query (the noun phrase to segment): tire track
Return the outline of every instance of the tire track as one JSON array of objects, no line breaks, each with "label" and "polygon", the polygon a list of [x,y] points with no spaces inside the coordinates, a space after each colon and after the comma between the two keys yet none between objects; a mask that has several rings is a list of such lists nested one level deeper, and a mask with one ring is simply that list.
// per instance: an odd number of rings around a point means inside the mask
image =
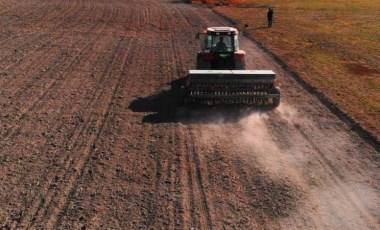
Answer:
[{"label": "tire track", "polygon": [[[175,150],[174,139],[175,128],[171,130],[171,135],[166,136],[160,135],[160,130],[154,129],[150,129],[145,131],[150,134],[150,136],[155,138],[155,140],[148,149],[148,153],[153,154],[153,158],[155,163],[155,168],[154,204],[150,205],[149,214],[147,218],[146,227],[155,226],[159,228],[166,229],[173,228],[177,225],[182,225],[181,220],[177,220],[175,217],[178,210],[176,206],[178,203],[177,198],[172,195],[173,191],[175,191],[176,175],[172,173],[176,171],[175,161],[176,159],[170,154],[174,154]],[[163,149],[167,149],[170,151],[159,151]],[[157,215],[157,213],[161,213],[161,215]]]},{"label": "tire track", "polygon": [[[67,138],[68,142],[69,142],[72,140],[78,141],[79,136],[85,131],[85,128],[88,128],[91,122],[90,118],[82,127],[83,128],[79,128],[79,131],[80,132],[74,132],[77,131],[78,131],[78,128],[75,128],[70,140],[70,137]],[[69,155],[65,158],[64,165],[68,165],[70,162],[67,161],[72,161],[75,159],[70,159],[70,155]],[[95,91],[96,96],[95,94],[92,99],[96,99],[97,98],[99,93],[102,93],[98,91]],[[86,50],[94,44],[91,42],[90,41],[85,49]],[[48,185],[50,185],[52,181],[52,177],[49,181],[48,179]],[[67,143],[63,146],[70,146],[72,145]],[[94,104],[92,103],[91,105],[85,106],[85,108],[87,108]],[[103,25],[103,30],[106,26],[107,25]],[[71,149],[69,150],[73,151],[76,149]],[[120,45],[122,42],[123,41],[120,41]],[[37,212],[39,209],[40,208],[37,208]],[[45,197],[43,194],[42,197]],[[30,218],[28,219],[32,219],[34,218]],[[93,39],[96,40],[96,38]],[[99,83],[98,86],[100,85]],[[73,145],[75,146],[74,143]],[[45,200],[47,199],[42,199]],[[35,204],[34,206],[36,206]]]},{"label": "tire track", "polygon": [[[50,202],[53,197],[52,195],[47,198],[49,191],[52,192],[56,187],[50,185],[54,184],[56,178],[61,178],[61,174],[68,173],[65,171],[70,171],[68,167],[75,163],[75,159],[70,154],[66,154],[66,152],[75,151],[78,146],[78,141],[82,135],[84,135],[91,125],[92,120],[88,119],[87,121],[82,124],[76,125],[71,133],[65,138],[67,140],[61,145],[69,148],[61,149],[61,155],[66,155],[62,162],[57,162],[53,165],[64,165],[63,169],[60,170],[63,172],[57,173],[53,173],[42,188],[39,188],[40,194],[44,194],[39,197],[35,196],[34,202],[40,202],[40,205],[35,204],[32,206],[38,206],[33,217],[28,219],[33,219],[39,213],[43,205]],[[60,123],[58,127],[54,126],[49,130],[59,130],[63,127],[64,123]],[[77,106],[83,108],[84,110],[88,109],[90,106],[88,103],[87,105]],[[75,111],[76,107],[72,107],[69,113],[70,114]],[[38,201],[37,198],[41,198],[41,201]],[[45,192],[46,188],[49,190]],[[60,111],[63,113],[65,110]]]},{"label": "tire track", "polygon": [[[69,202],[73,196],[76,190],[78,185],[78,181],[83,175],[84,170],[87,166],[90,156],[93,155],[96,149],[95,147],[89,148],[87,147],[84,151],[84,156],[76,165],[77,171],[81,171],[70,179],[71,183],[66,187],[64,196],[62,196],[63,199],[59,203],[61,208],[56,208],[56,215],[51,215],[53,216],[48,222],[52,224],[56,227],[60,224],[62,219],[62,215],[58,215],[58,213],[64,214],[68,207]],[[90,137],[90,146],[94,146],[98,141],[101,135],[108,120],[112,118],[113,115],[111,113],[116,97],[116,95],[126,79],[126,76],[123,71],[119,76],[117,83],[107,104],[104,114],[101,119],[97,121],[96,127],[99,127],[97,132],[94,136]],[[126,69],[126,64],[133,55],[129,55],[137,48],[132,46],[135,41],[131,41],[121,63],[125,66],[121,69]]]},{"label": "tire track", "polygon": [[[148,203],[147,214],[145,218],[144,225],[147,227],[152,226],[156,226],[160,223],[157,223],[158,215],[157,216],[158,211],[165,211],[163,210],[159,210],[159,202],[157,201],[161,201],[166,198],[164,198],[161,193],[162,191],[163,179],[164,181],[163,174],[164,166],[162,161],[163,159],[162,153],[159,153],[156,148],[154,143],[152,143],[151,136],[152,138],[153,129],[150,125],[146,128],[144,128],[144,134],[145,132],[150,139],[146,138],[144,142],[147,143],[146,150],[147,154],[152,156],[152,158],[154,165],[154,182],[151,191],[153,197],[152,201]],[[160,221],[165,221],[161,219]]]},{"label": "tire track", "polygon": [[[195,149],[194,139],[191,127],[189,125],[188,130],[189,134],[182,138],[185,146],[183,150],[186,154],[184,161],[186,165],[187,177],[187,185],[189,189],[188,193],[190,217],[183,216],[183,219],[190,219],[189,228],[204,229],[212,229],[212,224],[211,217],[203,185],[201,173],[199,166],[200,163],[198,154]],[[186,60],[183,55],[183,46],[177,46],[182,43],[176,38],[175,31],[171,28],[177,28],[176,26],[170,25],[171,49],[174,57],[176,69],[177,77],[173,76],[171,78],[177,79],[183,75],[182,68],[185,66],[182,60]],[[166,17],[171,21],[173,21],[173,17],[178,19],[178,17],[182,19],[180,20],[189,26],[191,26],[186,19],[177,9],[174,14],[172,10],[168,10],[166,13]],[[178,20],[174,22],[181,24]]]},{"label": "tire track", "polygon": [[[175,62],[175,67],[177,74],[177,76],[173,76],[174,79],[178,79],[179,78],[184,74],[182,70],[183,67],[184,69],[183,60],[185,60],[183,57],[183,52],[182,48],[184,48],[180,45],[182,41],[178,41],[173,29],[171,29],[171,28],[175,28],[175,24],[174,26],[170,26],[170,30],[171,43],[172,47],[171,48],[174,56]],[[167,15],[167,16],[172,23],[173,20],[173,15],[171,14]]]},{"label": "tire track", "polygon": [[169,144],[169,148],[171,149],[170,153],[174,155],[171,159],[169,166],[167,167],[166,178],[171,183],[167,183],[166,190],[167,196],[171,196],[169,197],[172,198],[171,205],[167,205],[172,209],[169,218],[169,225],[168,223],[169,228],[176,229],[183,228],[183,217],[181,214],[183,208],[181,204],[182,200],[180,199],[181,195],[180,181],[181,175],[181,152],[177,152],[180,148],[177,142],[179,140],[178,128],[172,129],[170,134],[168,138]]},{"label": "tire track", "polygon": [[247,198],[250,206],[253,206],[254,210],[255,221],[256,225],[260,228],[267,229],[278,229],[280,228],[279,224],[274,221],[271,221],[270,217],[271,215],[275,216],[278,215],[276,208],[283,206],[277,198],[276,200],[276,193],[273,188],[273,183],[268,182],[264,177],[263,173],[258,171],[251,174],[242,166],[242,162],[238,161],[234,161],[233,163],[235,171],[237,172],[239,183],[244,190],[245,195]]},{"label": "tire track", "polygon": [[[68,65],[70,66],[67,68],[72,67],[74,67],[72,65],[72,63]],[[22,218],[23,214],[25,213],[23,211],[20,218]]]},{"label": "tire track", "polygon": [[193,182],[193,173],[191,172],[190,159],[186,144],[184,140],[184,134],[182,130],[180,130],[180,139],[181,141],[180,152],[183,153],[183,160],[181,160],[181,166],[180,164],[181,172],[183,169],[183,173],[181,173],[181,183],[183,188],[182,192],[183,196],[182,202],[184,209],[182,216],[184,220],[184,229],[191,229],[196,225],[195,206]]},{"label": "tire track", "polygon": [[[77,171],[77,168],[71,169],[75,163],[77,159],[68,154],[67,152],[71,151],[75,152],[83,146],[83,142],[79,141],[90,130],[95,128],[93,124],[95,120],[89,120],[85,122],[85,123],[75,127],[74,131],[66,138],[69,140],[62,145],[67,147],[63,150],[66,156],[63,160],[63,164],[64,166],[58,174],[52,174],[47,182],[46,189],[48,189],[48,193],[35,198],[41,198],[42,202],[38,201],[40,203],[34,215],[45,216],[49,215],[49,207],[50,209],[53,201],[54,203],[55,196],[56,195],[52,193],[59,193],[56,185],[66,181],[67,174],[70,174]],[[35,221],[32,217],[33,225]],[[64,176],[59,176],[64,173]],[[38,220],[44,217],[39,217]],[[44,207],[48,205],[48,208]],[[56,164],[59,165],[59,163]]]},{"label": "tire track", "polygon": [[183,197],[185,193],[182,183],[183,172],[184,168],[182,167],[183,165],[183,155],[186,151],[181,151],[183,146],[181,138],[181,134],[179,130],[179,126],[175,129],[174,138],[175,142],[173,143],[174,151],[177,152],[176,157],[176,170],[175,181],[174,186],[170,189],[175,189],[177,196],[176,196],[174,213],[173,220],[174,222],[175,220],[175,228],[178,229],[185,229],[185,223],[186,211],[184,206],[183,205],[184,201]]},{"label": "tire track", "polygon": [[[175,225],[184,228],[208,229],[212,228],[211,218],[201,179],[200,169],[194,166],[194,162],[198,161],[194,147],[194,139],[190,144],[188,138],[183,138],[184,134],[180,134],[181,136],[179,139],[185,140],[182,147],[179,147],[184,154],[184,156],[179,155],[177,170],[178,172],[176,176],[178,181],[182,181],[184,183],[182,193],[186,198],[176,201],[176,206],[174,215],[181,220]],[[184,19],[186,25],[187,21],[181,16],[178,16],[179,12],[168,7],[163,9],[163,13],[166,17],[169,23],[168,30],[169,31],[170,49],[171,62],[175,66],[174,70],[175,74],[171,74],[168,77],[168,81],[179,78],[184,74],[182,70],[184,66],[183,60],[186,60],[183,55],[183,46],[181,45],[182,41],[177,39],[176,33],[178,32],[173,29],[178,27],[173,23],[180,24]],[[182,169],[186,168],[186,174],[182,174]],[[188,204],[184,203],[187,199]],[[177,21],[179,17],[181,21]],[[183,156],[184,160],[180,160]]]},{"label": "tire track", "polygon": [[[158,159],[156,158],[157,170],[155,174],[156,176],[156,181],[155,183],[157,188],[161,188],[158,190],[161,190],[162,186],[160,183],[164,180],[163,173],[164,166],[160,166],[161,164],[157,161]],[[128,80],[128,85],[129,87],[125,94],[123,89],[123,94],[130,95],[132,89],[136,90],[139,86],[135,87],[136,83],[141,83],[141,81],[145,81],[143,79],[139,80],[139,78],[133,78]],[[132,60],[141,60],[138,58],[141,53],[135,52],[138,50],[139,43],[137,43],[133,50],[127,55],[128,59],[126,63],[132,64]],[[70,198],[67,199],[68,201],[66,206],[61,213],[63,214],[67,212],[67,207],[69,203],[75,196],[77,189],[77,187],[80,183],[77,183],[77,185],[70,193]],[[128,76],[132,76],[136,75],[135,71],[137,71],[138,67],[132,69],[128,69],[124,67],[123,73],[122,75]],[[155,204],[147,205],[148,211],[148,216],[151,216],[151,215],[157,207]],[[141,24],[149,23],[149,19],[147,19],[143,16],[147,13],[143,13],[140,17],[138,17]],[[152,223],[160,224],[153,218],[147,218],[145,224],[154,224]],[[125,84],[126,78],[124,78],[121,84],[121,90]],[[61,220],[59,220],[55,226],[57,227],[61,225]],[[141,72],[138,76],[140,75],[149,77],[149,73],[147,76]],[[141,39],[139,34],[135,37]],[[133,63],[137,65],[135,66],[140,66],[139,63]],[[86,168],[91,166],[86,164]],[[164,225],[166,226],[166,221],[164,221]],[[82,174],[81,178],[77,179],[80,180],[83,176]],[[159,193],[156,195],[161,196]],[[137,16],[135,13],[135,18]],[[135,41],[131,43],[136,43]],[[117,106],[118,103],[115,102]],[[138,53],[136,56],[135,53]],[[119,100],[119,98],[116,99]],[[150,131],[145,131],[148,132]]]},{"label": "tire track", "polygon": [[184,145],[184,150],[186,153],[186,168],[188,179],[188,185],[191,194],[189,198],[190,200],[191,224],[190,228],[203,229],[212,229],[212,223],[211,216],[204,188],[201,170],[200,167],[201,164],[198,153],[195,146],[194,137],[193,131],[191,126],[188,126],[185,134],[183,134]]},{"label": "tire track", "polygon": [[114,100],[115,93],[120,85],[120,81],[122,78],[120,77],[116,87],[109,102],[106,110],[104,115],[101,119],[97,121],[95,126],[98,131],[95,136],[91,137],[89,141],[90,144],[83,151],[83,157],[79,160],[74,168],[76,168],[76,172],[80,172],[75,174],[69,178],[69,183],[65,189],[61,189],[61,191],[64,190],[64,195],[61,195],[61,200],[60,198],[59,204],[55,209],[53,214],[50,216],[48,222],[47,220],[48,225],[54,225],[56,229],[59,226],[62,220],[62,216],[68,208],[69,203],[73,196],[77,188],[79,178],[84,174],[84,170],[88,163],[90,156],[94,153],[96,149],[96,145],[108,119],[110,119],[110,111],[112,107],[112,103]]},{"label": "tire track", "polygon": [[[130,48],[133,49],[126,53],[124,62],[124,66],[120,69],[122,69],[121,77],[122,76],[120,83],[115,89],[113,103],[116,109],[118,105],[117,101],[121,99],[115,96],[121,92],[125,93],[130,94],[132,90],[136,90],[135,84],[137,79],[137,83],[138,82],[142,81],[138,78],[134,78],[130,79],[131,77],[136,75],[135,71],[140,70],[137,68],[127,68],[132,64],[133,60],[141,60],[136,57],[141,54],[142,53],[137,51],[139,47],[136,45]],[[61,226],[63,216],[67,211],[70,201],[75,198],[76,193],[80,182],[77,182],[75,186],[73,187],[71,191],[64,207],[60,213],[58,220],[56,222],[55,227]],[[136,44],[137,39],[141,37],[140,33],[142,28],[140,26],[133,39],[130,43],[132,44]],[[134,13],[131,18],[138,18],[140,24],[145,23],[146,18],[138,16],[140,15],[135,13],[137,12],[132,12]],[[123,87],[128,79],[128,89],[124,90],[123,91]],[[86,171],[85,168],[92,167],[87,163],[83,167],[82,171]],[[115,114],[111,112],[109,113],[112,114],[107,120],[112,120]],[[84,174],[81,174],[77,181],[80,181]],[[89,154],[93,155],[96,154],[95,150]],[[102,134],[103,130],[99,134],[99,138]],[[112,111],[115,109],[112,105]],[[95,142],[98,142],[98,137]],[[138,55],[134,55],[137,53]]]}]

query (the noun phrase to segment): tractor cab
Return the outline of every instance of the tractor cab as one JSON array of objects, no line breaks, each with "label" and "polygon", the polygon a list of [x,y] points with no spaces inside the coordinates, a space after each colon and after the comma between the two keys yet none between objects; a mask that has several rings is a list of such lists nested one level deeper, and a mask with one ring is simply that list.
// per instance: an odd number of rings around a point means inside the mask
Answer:
[{"label": "tractor cab", "polygon": [[224,70],[245,69],[245,64],[244,60],[245,52],[241,50],[239,50],[238,33],[237,29],[230,27],[210,27],[202,33],[198,33],[198,37],[202,36],[202,49],[198,52],[197,61],[197,69]]},{"label": "tractor cab", "polygon": [[[238,33],[236,29],[227,27],[215,28],[216,27],[212,27],[208,28],[206,33],[204,37],[202,50],[208,51],[216,53],[230,52],[234,52],[239,50],[238,41]],[[220,45],[223,44],[225,45]]]}]

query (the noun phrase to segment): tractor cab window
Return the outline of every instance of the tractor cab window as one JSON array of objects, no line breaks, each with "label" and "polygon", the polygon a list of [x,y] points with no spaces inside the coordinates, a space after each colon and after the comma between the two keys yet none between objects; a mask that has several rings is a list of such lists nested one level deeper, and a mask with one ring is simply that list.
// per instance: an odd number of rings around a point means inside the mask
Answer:
[{"label": "tractor cab window", "polygon": [[227,35],[208,35],[205,37],[204,44],[204,48],[207,49],[211,50],[215,52],[234,52],[235,48],[233,43],[234,41],[234,37],[233,35],[229,35],[225,34]]}]

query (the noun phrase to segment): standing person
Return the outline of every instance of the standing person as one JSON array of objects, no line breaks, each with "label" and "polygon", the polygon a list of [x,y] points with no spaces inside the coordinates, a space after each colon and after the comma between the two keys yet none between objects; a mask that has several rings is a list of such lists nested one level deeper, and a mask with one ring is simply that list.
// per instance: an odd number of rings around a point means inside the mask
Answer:
[{"label": "standing person", "polygon": [[274,12],[272,8],[269,8],[268,10],[267,17],[268,23],[268,27],[272,27]]}]

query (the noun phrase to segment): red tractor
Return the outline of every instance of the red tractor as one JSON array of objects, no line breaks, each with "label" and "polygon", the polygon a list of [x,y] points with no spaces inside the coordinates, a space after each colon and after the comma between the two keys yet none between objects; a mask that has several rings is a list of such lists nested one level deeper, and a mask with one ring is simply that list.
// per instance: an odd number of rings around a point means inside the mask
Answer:
[{"label": "red tractor", "polygon": [[187,79],[186,84],[181,90],[183,98],[184,104],[205,104],[209,105],[226,104],[265,106],[277,107],[280,102],[280,92],[276,85],[276,74],[271,70],[245,70],[245,52],[239,49],[239,37],[237,29],[229,27],[210,27],[202,33],[198,34],[203,36],[203,41],[202,50],[197,53],[196,70],[190,70]]}]

